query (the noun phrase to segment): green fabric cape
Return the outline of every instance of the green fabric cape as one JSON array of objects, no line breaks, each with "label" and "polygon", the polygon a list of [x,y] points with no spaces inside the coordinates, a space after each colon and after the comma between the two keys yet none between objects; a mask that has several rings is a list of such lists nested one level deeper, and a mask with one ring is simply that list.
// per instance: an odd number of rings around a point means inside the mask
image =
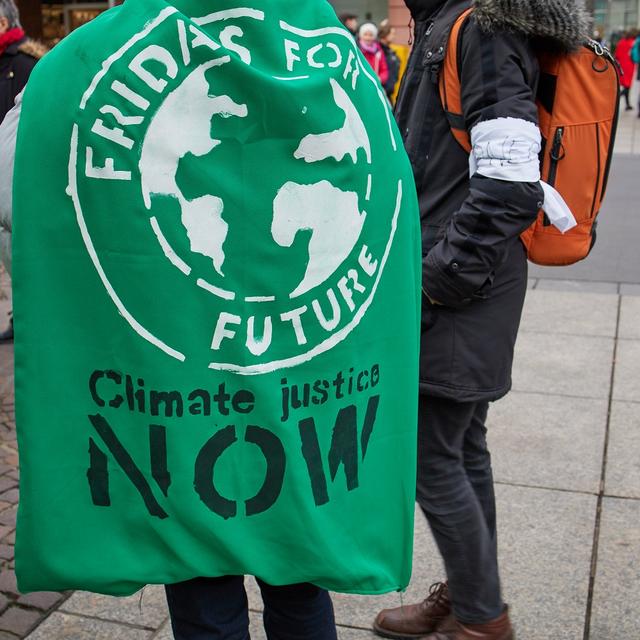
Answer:
[{"label": "green fabric cape", "polygon": [[16,411],[21,462],[21,496],[15,562],[21,591],[79,589],[126,595],[149,583],[171,583],[199,576],[253,574],[276,586],[305,581],[342,592],[377,593],[403,589],[410,579],[415,478],[420,256],[417,205],[411,170],[382,89],[326,0],[175,2],[131,0],[71,34],[38,65],[26,90],[18,138],[14,184],[14,293],[16,337]]}]

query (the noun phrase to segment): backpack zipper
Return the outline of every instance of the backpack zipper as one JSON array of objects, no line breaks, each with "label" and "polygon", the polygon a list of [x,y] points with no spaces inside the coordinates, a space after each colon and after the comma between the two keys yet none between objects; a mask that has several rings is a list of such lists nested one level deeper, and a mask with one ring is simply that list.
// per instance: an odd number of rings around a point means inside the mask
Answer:
[{"label": "backpack zipper", "polygon": [[595,209],[600,189],[601,159],[601,152],[600,133],[598,123],[595,124],[596,136],[597,164],[597,173],[595,189],[592,205],[591,211],[590,218],[594,217],[596,213]]},{"label": "backpack zipper", "polygon": [[547,183],[551,186],[554,186],[557,178],[558,162],[564,158],[564,150],[562,145],[564,133],[564,127],[559,127],[556,131],[551,151],[550,152],[551,161]]},{"label": "backpack zipper", "polygon": [[[562,144],[564,133],[564,127],[557,128],[555,133],[552,147],[550,153],[551,161],[548,178],[546,182],[553,187],[556,181],[558,165],[559,161],[564,158],[564,152]],[[551,222],[546,213],[543,218],[543,226],[546,227],[551,226]]]}]

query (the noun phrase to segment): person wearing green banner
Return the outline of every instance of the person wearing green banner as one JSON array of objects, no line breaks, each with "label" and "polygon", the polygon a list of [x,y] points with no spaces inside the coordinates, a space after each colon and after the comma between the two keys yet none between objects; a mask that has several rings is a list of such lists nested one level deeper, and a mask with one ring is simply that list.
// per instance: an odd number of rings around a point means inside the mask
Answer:
[{"label": "person wearing green banner", "polygon": [[333,638],[335,633],[328,590],[373,595],[406,588],[411,571],[416,442],[420,275],[420,232],[413,175],[383,89],[327,2],[220,0],[213,9],[203,0],[142,0],[118,6],[70,35],[40,63],[25,91],[17,136],[13,185],[14,301],[16,324],[16,413],[21,463],[21,502],[18,515],[16,570],[21,591],[80,589],[125,596],[150,583],[166,584],[178,638],[246,637],[246,598],[240,575],[257,576],[265,599],[265,624],[270,638]]}]

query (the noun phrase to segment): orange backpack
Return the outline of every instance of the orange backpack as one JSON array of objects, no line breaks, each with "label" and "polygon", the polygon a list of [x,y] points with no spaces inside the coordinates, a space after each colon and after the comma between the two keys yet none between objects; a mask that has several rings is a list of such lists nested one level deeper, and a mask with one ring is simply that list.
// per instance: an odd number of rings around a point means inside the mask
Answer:
[{"label": "orange backpack", "polygon": [[[617,65],[609,52],[597,43],[590,41],[573,54],[540,54],[538,58],[541,72],[537,101],[540,128],[543,140],[541,163],[542,179],[559,191],[576,219],[577,226],[563,234],[551,224],[542,210],[533,225],[521,235],[530,260],[537,264],[549,266],[569,265],[586,258],[595,243],[596,220],[605,194],[617,127],[620,91]],[[470,136],[463,125],[460,76],[458,64],[460,31],[473,9],[468,9],[456,20],[450,36],[447,53],[440,79],[440,94],[454,137],[469,154],[471,150]]]}]

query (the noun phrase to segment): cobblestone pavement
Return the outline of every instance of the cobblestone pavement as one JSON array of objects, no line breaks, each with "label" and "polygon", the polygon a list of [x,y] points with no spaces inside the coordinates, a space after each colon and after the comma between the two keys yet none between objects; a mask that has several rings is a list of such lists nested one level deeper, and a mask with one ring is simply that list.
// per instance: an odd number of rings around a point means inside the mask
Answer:
[{"label": "cobblestone pavement", "polygon": [[[0,344],[0,640],[24,636],[41,621],[66,598],[66,594],[56,593],[41,593],[26,595],[18,594],[14,571],[15,522],[19,494],[18,489],[19,479],[18,456],[15,427],[15,412],[13,386],[13,347],[9,344]],[[6,274],[0,269],[0,330],[4,329],[10,304],[10,291]]]}]

